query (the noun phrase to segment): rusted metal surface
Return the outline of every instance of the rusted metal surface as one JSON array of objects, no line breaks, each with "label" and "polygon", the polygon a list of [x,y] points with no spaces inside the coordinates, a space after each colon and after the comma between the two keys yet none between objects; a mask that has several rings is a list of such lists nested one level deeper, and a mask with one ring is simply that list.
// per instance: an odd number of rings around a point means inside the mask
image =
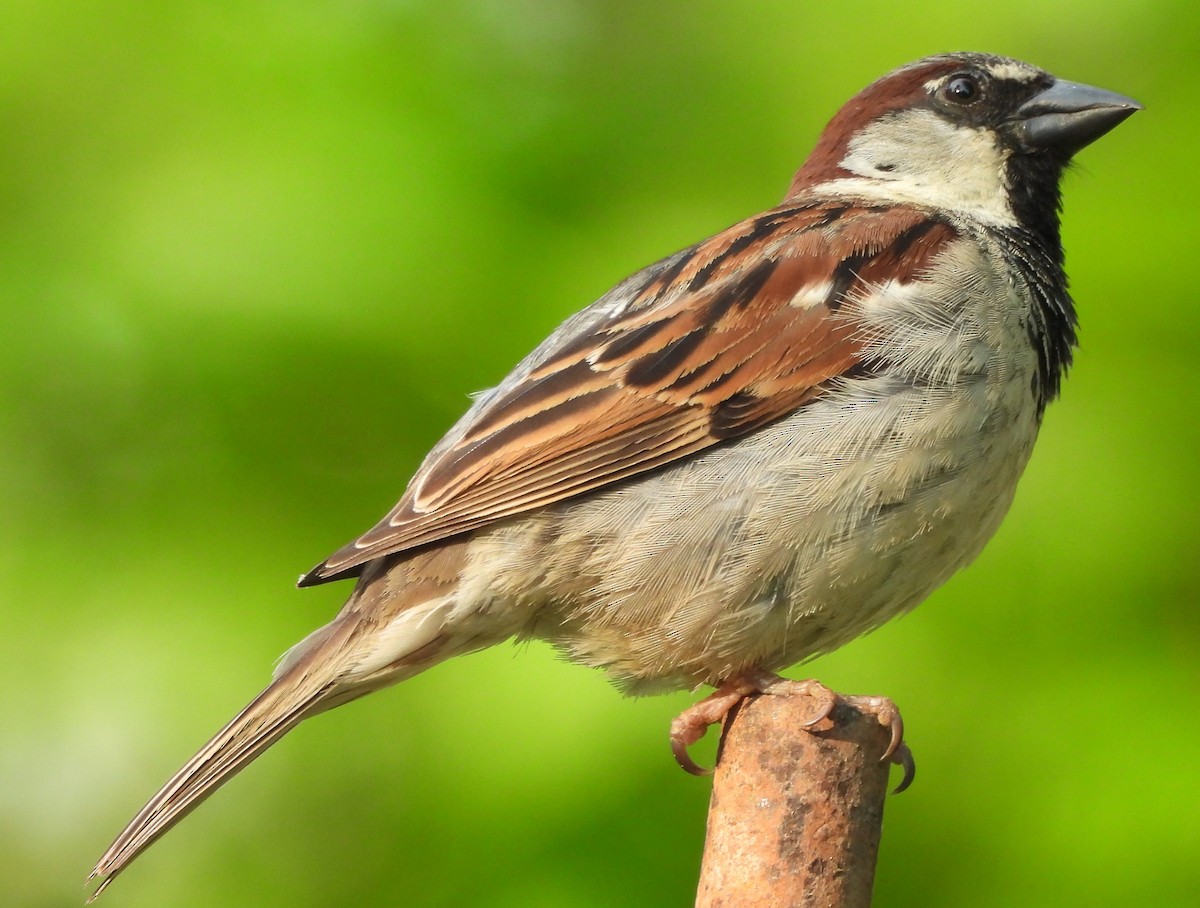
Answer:
[{"label": "rusted metal surface", "polygon": [[727,722],[714,781],[696,908],[786,908],[792,906],[863,908],[870,905],[890,765],[880,759],[889,743],[889,733],[875,718],[840,700],[830,717],[806,731],[802,727],[818,707],[812,697],[767,695],[747,699]]}]

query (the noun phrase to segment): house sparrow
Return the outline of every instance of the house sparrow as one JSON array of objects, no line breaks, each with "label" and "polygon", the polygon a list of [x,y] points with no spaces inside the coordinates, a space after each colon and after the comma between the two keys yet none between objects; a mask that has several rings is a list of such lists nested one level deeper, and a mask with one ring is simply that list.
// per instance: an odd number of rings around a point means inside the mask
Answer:
[{"label": "house sparrow", "polygon": [[[301,587],[353,576],[356,586],[338,616],[286,652],[269,686],[176,773],[117,838],[93,871],[98,894],[148,845],[301,720],[412,676],[447,658],[514,638],[547,639],[573,661],[605,669],[622,690],[639,693],[712,685],[718,690],[672,726],[677,755],[741,696],[777,686],[776,670],[839,646],[913,607],[978,554],[1007,511],[1042,420],[1071,360],[1076,324],[1059,235],[1060,175],[1072,155],[1140,109],[1130,98],[1059,79],[1022,61],[962,52],[926,58],[888,74],[852,98],[830,122],[780,205],[645,268],[566,321],[497,387],[482,395],[426,458],[399,503],[382,522],[304,575]],[[864,702],[893,725],[892,756],[901,748],[899,715],[882,699]]]}]

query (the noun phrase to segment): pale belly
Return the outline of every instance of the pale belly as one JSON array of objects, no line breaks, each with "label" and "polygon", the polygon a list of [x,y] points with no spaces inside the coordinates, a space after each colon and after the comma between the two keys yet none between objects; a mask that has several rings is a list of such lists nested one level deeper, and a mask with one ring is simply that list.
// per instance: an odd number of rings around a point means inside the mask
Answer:
[{"label": "pale belly", "polygon": [[646,691],[711,684],[751,667],[775,670],[837,647],[913,607],[980,552],[1008,509],[1038,431],[1026,376],[1015,375],[1000,387],[979,377],[951,388],[899,387],[885,376],[854,383],[751,436],[614,489],[555,507],[480,534],[472,545],[472,569],[489,613],[507,609],[523,623],[513,632],[549,640],[578,662],[605,668],[624,689]]},{"label": "pale belly", "polygon": [[[977,555],[996,530],[1011,501],[1038,432],[1037,359],[1030,337],[1028,301],[1017,293],[1000,251],[985,244],[960,246],[939,261],[927,283],[881,286],[857,310],[875,374],[849,378],[780,422],[638,479],[485,529],[472,539],[454,613],[466,633],[495,639],[514,634],[548,639],[576,661],[606,669],[617,683],[633,692],[711,684],[751,668],[775,670],[837,647],[911,608]],[[988,275],[967,287],[958,279],[963,273]]]}]

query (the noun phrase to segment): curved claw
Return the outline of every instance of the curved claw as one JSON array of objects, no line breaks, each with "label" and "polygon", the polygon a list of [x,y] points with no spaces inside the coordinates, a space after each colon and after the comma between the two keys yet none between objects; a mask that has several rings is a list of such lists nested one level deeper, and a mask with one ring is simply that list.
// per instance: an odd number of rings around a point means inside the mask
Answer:
[{"label": "curved claw", "polygon": [[911,750],[901,740],[885,758],[894,764],[902,767],[903,775],[901,780],[891,793],[895,795],[905,791],[914,780],[916,771],[914,759]]},{"label": "curved claw", "polygon": [[791,682],[792,686],[807,695],[819,697],[820,705],[811,718],[806,720],[801,727],[809,729],[832,717],[832,715],[838,704],[838,695],[826,686],[814,681],[803,681],[799,682]]},{"label": "curved claw", "polygon": [[760,692],[761,688],[757,682],[743,678],[735,678],[722,684],[713,694],[688,708],[673,720],[670,732],[671,748],[677,763],[688,773],[699,776],[710,775],[715,770],[702,767],[693,761],[687,748],[705,735],[709,726],[724,722],[729,713],[749,694]]},{"label": "curved claw", "polygon": [[897,794],[907,789],[915,778],[915,762],[911,751],[904,742],[904,730],[903,721],[898,709],[890,699],[883,697],[844,697],[846,701],[861,711],[875,716],[878,722],[888,730],[890,736],[888,745],[881,757],[881,762],[890,762],[903,768],[903,777],[892,793]]},{"label": "curved claw", "polygon": [[712,775],[716,768],[701,767],[692,759],[688,750],[688,744],[672,735],[671,742],[671,747],[675,760],[682,769],[690,774],[697,776],[703,776]]}]

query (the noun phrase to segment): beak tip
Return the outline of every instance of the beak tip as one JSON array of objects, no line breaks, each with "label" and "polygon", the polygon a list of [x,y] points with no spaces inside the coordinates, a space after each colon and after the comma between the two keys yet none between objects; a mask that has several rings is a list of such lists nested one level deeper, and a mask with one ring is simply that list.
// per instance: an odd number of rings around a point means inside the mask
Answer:
[{"label": "beak tip", "polygon": [[1120,94],[1086,85],[1060,80],[1026,102],[1018,112],[1020,119],[1017,130],[1021,143],[1028,151],[1051,150],[1070,156],[1110,131],[1134,113],[1145,108],[1140,102]]}]

